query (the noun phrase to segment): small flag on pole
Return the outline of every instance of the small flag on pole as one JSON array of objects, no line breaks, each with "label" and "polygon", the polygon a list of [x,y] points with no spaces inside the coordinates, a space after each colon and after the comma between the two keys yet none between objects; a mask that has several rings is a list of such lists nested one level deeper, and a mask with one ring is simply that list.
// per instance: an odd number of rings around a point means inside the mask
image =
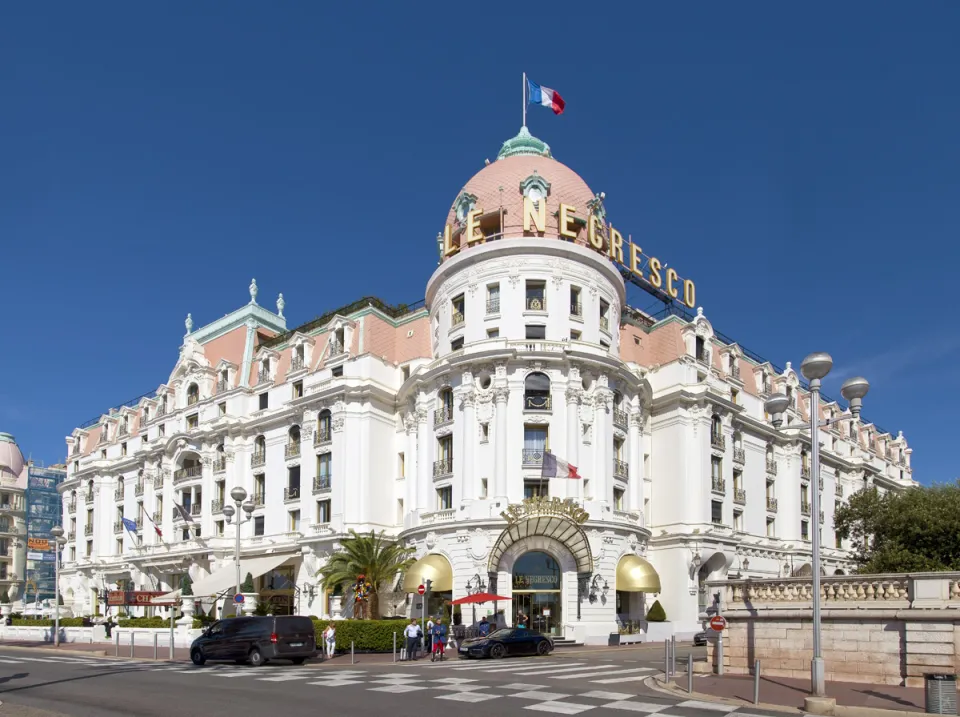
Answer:
[{"label": "small flag on pole", "polygon": [[578,472],[576,467],[556,457],[550,451],[544,453],[542,468],[541,478],[581,479],[582,477]]},{"label": "small flag on pole", "polygon": [[175,501],[172,503],[182,519],[187,522],[193,522],[188,510],[187,510],[181,505]]},{"label": "small flag on pole", "polygon": [[137,528],[137,525],[135,521],[131,519],[128,519],[124,517],[122,521],[123,526],[129,531],[136,532]]},{"label": "small flag on pole", "polygon": [[532,82],[528,78],[528,101],[533,104],[538,104],[545,107],[551,108],[555,115],[559,115],[563,113],[565,106],[565,102],[558,92],[550,88],[544,87]]},{"label": "small flag on pole", "polygon": [[144,513],[153,526],[157,535],[162,539],[163,535],[161,530],[152,517],[149,513]]}]

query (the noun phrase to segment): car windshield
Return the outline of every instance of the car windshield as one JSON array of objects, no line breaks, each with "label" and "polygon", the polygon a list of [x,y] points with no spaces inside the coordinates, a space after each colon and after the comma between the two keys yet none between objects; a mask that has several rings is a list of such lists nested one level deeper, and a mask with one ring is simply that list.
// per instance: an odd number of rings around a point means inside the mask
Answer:
[{"label": "car windshield", "polygon": [[523,630],[509,629],[500,629],[490,635],[491,638],[503,639],[521,636],[527,634],[527,631]]}]

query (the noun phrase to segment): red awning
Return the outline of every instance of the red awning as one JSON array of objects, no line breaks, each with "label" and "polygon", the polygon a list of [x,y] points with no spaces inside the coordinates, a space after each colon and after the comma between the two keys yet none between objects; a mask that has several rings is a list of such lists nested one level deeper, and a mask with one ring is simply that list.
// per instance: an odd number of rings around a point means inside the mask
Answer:
[{"label": "red awning", "polygon": [[483,592],[474,594],[455,600],[451,601],[451,605],[457,605],[477,603],[482,603],[496,601],[508,601],[509,598],[492,594],[490,593]]}]

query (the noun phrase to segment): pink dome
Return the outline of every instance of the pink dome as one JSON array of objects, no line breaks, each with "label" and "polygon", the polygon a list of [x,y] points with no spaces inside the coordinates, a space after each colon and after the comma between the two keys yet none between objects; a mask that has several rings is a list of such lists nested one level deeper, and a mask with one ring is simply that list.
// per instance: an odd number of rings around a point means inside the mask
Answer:
[{"label": "pink dome", "polygon": [[23,470],[24,464],[24,460],[21,452],[15,441],[13,436],[7,433],[0,433],[0,472],[12,474],[13,477],[18,478]]}]

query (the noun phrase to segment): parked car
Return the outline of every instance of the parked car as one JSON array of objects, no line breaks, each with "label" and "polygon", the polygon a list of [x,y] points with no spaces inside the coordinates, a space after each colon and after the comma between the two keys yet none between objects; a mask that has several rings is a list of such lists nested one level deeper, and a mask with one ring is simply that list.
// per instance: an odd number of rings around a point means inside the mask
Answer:
[{"label": "parked car", "polygon": [[192,642],[190,653],[191,659],[195,665],[202,665],[208,660],[231,660],[240,663],[248,662],[252,666],[257,667],[270,660],[282,659],[289,660],[298,665],[317,654],[313,622],[308,617],[290,616],[278,616],[256,617],[252,616],[223,619],[215,622]]},{"label": "parked car", "polygon": [[693,638],[693,646],[706,646],[708,638],[708,632],[704,631],[695,634]]},{"label": "parked car", "polygon": [[537,655],[544,656],[553,651],[554,645],[551,639],[533,630],[522,628],[505,628],[496,631],[486,637],[471,638],[463,641],[459,647],[458,654],[460,658],[479,658],[488,657],[496,659],[508,656]]}]

